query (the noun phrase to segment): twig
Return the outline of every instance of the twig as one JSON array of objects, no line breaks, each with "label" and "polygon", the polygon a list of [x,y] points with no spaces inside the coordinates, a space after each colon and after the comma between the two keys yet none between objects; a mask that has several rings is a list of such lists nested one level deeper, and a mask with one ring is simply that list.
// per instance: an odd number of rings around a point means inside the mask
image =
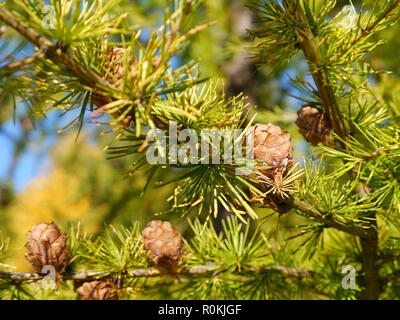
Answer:
[{"label": "twig", "polygon": [[33,44],[38,47],[40,51],[44,52],[46,57],[51,60],[66,67],[78,76],[89,83],[94,87],[98,85],[101,85],[105,87],[110,87],[109,83],[98,76],[93,72],[85,68],[80,64],[66,52],[57,47],[58,46],[47,38],[41,35],[35,30],[31,28],[23,22],[18,20],[16,16],[6,9],[0,9],[0,19],[14,29]]},{"label": "twig", "polygon": [[386,286],[389,283],[393,281],[398,278],[400,278],[400,269],[398,269],[396,270],[385,277],[382,281],[382,286]]},{"label": "twig", "polygon": [[[274,267],[251,268],[246,270],[237,270],[232,273],[243,275],[249,274],[258,274],[273,273],[295,278],[308,279],[312,279],[320,274],[316,272],[304,269],[290,268],[278,265]],[[66,272],[61,275],[64,280],[82,280],[89,281],[97,279],[102,279],[111,278],[117,275],[117,272],[93,271],[87,272]],[[214,274],[219,268],[219,266],[214,264],[206,264],[178,270],[176,276],[209,276]],[[146,278],[170,275],[167,271],[151,268],[139,269],[130,270],[122,274],[122,278]],[[20,281],[35,281],[43,279],[46,275],[41,273],[30,273],[8,272],[0,272],[0,279]]]},{"label": "twig", "polygon": [[366,239],[371,239],[373,236],[371,228],[367,228],[357,225],[342,222],[330,216],[319,211],[307,202],[296,198],[290,195],[289,198],[283,198],[282,200],[293,208],[298,210],[314,218],[328,226],[347,233]]},{"label": "twig", "polygon": [[36,52],[36,53],[29,57],[7,64],[0,68],[0,72],[3,73],[11,73],[31,64],[37,60],[41,59],[45,57],[45,53],[41,51]]},{"label": "twig", "polygon": [[400,4],[400,0],[398,0],[393,3],[393,5],[388,8],[379,18],[366,28],[362,30],[362,32],[350,43],[348,47],[342,50],[339,54],[335,56],[330,59],[332,61],[336,61],[340,58],[362,39],[365,36],[370,34],[372,30],[394,10]]},{"label": "twig", "polygon": [[324,110],[334,131],[344,140],[346,140],[347,134],[334,93],[332,86],[330,83],[328,78],[324,75],[320,69],[322,61],[316,45],[316,41],[313,33],[309,28],[300,26],[303,25],[307,25],[307,20],[303,11],[298,2],[298,1],[293,0],[291,1],[287,1],[287,5],[290,5],[294,15],[295,19],[299,24],[297,36],[299,45],[309,63],[309,67],[320,95],[321,101],[324,107]]},{"label": "twig", "polygon": [[[314,35],[311,29],[307,27],[307,19],[300,5],[298,0],[287,0],[286,4],[293,13],[296,21],[299,23],[297,35],[300,47],[309,63],[309,67],[315,82],[327,116],[333,129],[344,142],[348,139],[348,134],[342,116],[338,107],[337,101],[332,87],[326,74],[323,73],[320,67],[323,62],[319,53]],[[310,208],[305,207],[302,211],[307,210],[309,215],[335,228],[360,237],[363,250],[362,254],[363,262],[362,260],[364,274],[365,284],[361,295],[363,299],[378,299],[381,291],[378,263],[379,259],[378,240],[378,227],[374,211],[367,214],[371,222],[364,227],[360,227],[349,224],[342,223],[331,218],[326,219]],[[371,30],[397,6],[400,0],[398,0],[389,10],[370,26]],[[352,45],[360,41],[363,35],[362,34],[354,40]],[[354,174],[352,171],[349,176],[353,178]]]},{"label": "twig", "polygon": [[392,151],[398,150],[400,149],[400,145],[394,145],[389,148],[385,149],[378,149],[376,150],[372,153],[360,158],[356,159],[355,162],[358,163],[369,160],[380,155],[388,153]]}]

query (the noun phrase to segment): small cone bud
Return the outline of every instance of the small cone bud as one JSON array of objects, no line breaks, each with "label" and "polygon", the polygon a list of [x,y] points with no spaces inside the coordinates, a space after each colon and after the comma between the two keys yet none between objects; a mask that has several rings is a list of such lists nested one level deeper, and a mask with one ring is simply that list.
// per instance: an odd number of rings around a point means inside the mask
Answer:
[{"label": "small cone bud", "polygon": [[84,282],[76,291],[79,295],[81,300],[118,300],[118,296],[115,285],[109,281],[93,281],[89,282]]},{"label": "small cone bud", "polygon": [[142,232],[144,239],[144,248],[150,252],[150,261],[156,266],[165,268],[173,272],[182,256],[183,252],[181,237],[176,228],[171,225],[168,221],[154,220],[149,222]]},{"label": "small cone bud", "polygon": [[[123,75],[123,59],[124,49],[122,48],[114,47],[108,50],[108,55],[107,60],[105,64],[106,71],[103,76],[102,79],[117,87],[119,86],[118,82],[122,81]],[[92,96],[92,100],[93,104],[100,108],[105,105],[113,101],[109,98],[102,95],[103,94],[94,93]]]},{"label": "small cone bud", "polygon": [[[125,62],[125,51],[126,49],[118,47],[108,47],[106,43],[104,49],[107,56],[104,66],[106,70],[103,75],[102,78],[117,90],[121,88],[125,76],[129,73],[130,78],[128,78],[130,83],[136,84],[136,75],[138,68],[138,62],[135,57],[129,56],[127,62]],[[92,117],[98,114],[100,114],[106,111],[105,106],[116,101],[113,97],[108,96],[106,92],[102,92],[98,89],[95,89],[92,94],[91,99],[92,103],[98,108],[92,113]],[[131,109],[119,123],[124,127],[135,127],[135,111]],[[154,67],[159,63],[159,57],[155,56],[150,62],[145,60],[142,64],[142,68],[146,69]],[[126,108],[122,107],[121,109],[115,111],[111,115],[114,119],[118,119],[121,115],[125,113]],[[155,116],[153,118],[154,123],[160,128],[165,128],[166,124]],[[130,70],[124,70],[124,68],[130,68]]]},{"label": "small cone bud", "polygon": [[297,112],[298,116],[296,123],[299,128],[300,133],[304,136],[305,139],[313,145],[316,145],[321,142],[321,143],[328,144],[328,135],[331,129],[328,121],[325,115],[321,110],[314,106],[310,105],[305,105]]},{"label": "small cone bud", "polygon": [[42,268],[49,265],[54,267],[57,273],[62,273],[68,263],[68,248],[66,244],[67,236],[61,233],[55,223],[41,223],[33,226],[27,235],[28,241],[25,246],[28,251],[26,258],[33,266],[37,272],[42,272]]},{"label": "small cone bud", "polygon": [[277,189],[280,189],[282,185],[283,175],[287,170],[289,168],[293,166],[293,147],[290,134],[282,131],[280,127],[267,123],[269,124],[256,124],[255,126],[251,127],[247,136],[250,141],[254,142],[254,159],[257,161],[256,166],[261,167],[270,167],[267,169],[262,169],[261,172],[265,175],[271,177],[274,182]]}]

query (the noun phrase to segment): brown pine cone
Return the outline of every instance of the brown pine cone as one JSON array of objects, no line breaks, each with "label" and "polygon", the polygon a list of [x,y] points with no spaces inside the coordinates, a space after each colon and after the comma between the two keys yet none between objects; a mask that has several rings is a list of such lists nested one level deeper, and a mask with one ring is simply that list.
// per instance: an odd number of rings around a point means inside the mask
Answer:
[{"label": "brown pine cone", "polygon": [[81,285],[76,291],[79,295],[81,300],[118,300],[118,294],[115,286],[112,282],[108,281],[92,281],[90,282],[86,282]]},{"label": "brown pine cone", "polygon": [[283,176],[287,169],[293,166],[293,147],[290,134],[286,132],[282,132],[281,128],[270,123],[266,124],[257,124],[250,128],[248,135],[249,140],[254,142],[254,159],[257,161],[256,166],[261,167],[271,167],[268,169],[264,169],[260,170],[262,174],[272,179],[276,188],[281,189],[282,185]]},{"label": "brown pine cone", "polygon": [[41,223],[33,226],[27,235],[28,241],[25,246],[29,252],[26,256],[27,260],[31,263],[37,272],[42,272],[42,268],[47,265],[50,265],[54,267],[57,273],[62,273],[68,263],[68,248],[66,244],[67,236],[61,233],[55,223]]},{"label": "brown pine cone", "polygon": [[316,145],[321,142],[321,143],[328,144],[328,135],[331,129],[328,121],[324,113],[320,109],[315,106],[309,105],[305,105],[297,112],[298,116],[296,123],[299,128],[300,133],[304,136],[305,139],[313,145]]},{"label": "brown pine cone", "polygon": [[172,272],[174,272],[179,261],[182,257],[183,251],[181,240],[181,237],[176,228],[171,225],[168,221],[154,220],[149,222],[142,232],[144,239],[144,248],[150,252],[150,261],[156,266],[165,268]]}]

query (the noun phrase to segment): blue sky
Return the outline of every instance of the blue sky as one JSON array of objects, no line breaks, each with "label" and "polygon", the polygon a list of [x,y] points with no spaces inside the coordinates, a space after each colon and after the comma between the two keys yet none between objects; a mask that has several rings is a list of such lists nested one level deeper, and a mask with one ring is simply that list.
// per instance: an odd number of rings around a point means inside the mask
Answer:
[{"label": "blue sky", "polygon": [[[27,147],[21,155],[17,164],[13,180],[17,192],[22,190],[27,184],[31,180],[38,175],[39,171],[43,170],[49,165],[48,150],[57,140],[57,133],[46,135],[42,137],[43,130],[51,132],[49,129],[57,118],[56,113],[52,114],[40,124],[41,129],[34,130],[29,134],[30,140]],[[0,133],[0,146],[1,150],[0,165],[0,179],[5,179],[8,175],[10,166],[13,156],[15,145],[14,141],[17,141],[22,135],[23,130],[20,123],[17,120],[15,124],[12,119],[2,126],[2,130]]]}]

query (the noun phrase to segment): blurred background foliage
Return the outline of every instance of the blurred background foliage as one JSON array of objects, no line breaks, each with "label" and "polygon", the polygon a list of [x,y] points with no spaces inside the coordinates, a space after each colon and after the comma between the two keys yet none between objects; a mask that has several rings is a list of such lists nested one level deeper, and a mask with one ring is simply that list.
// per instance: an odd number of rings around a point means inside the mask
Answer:
[{"label": "blurred background foliage", "polygon": [[[147,179],[144,172],[125,178],[124,174],[129,168],[129,158],[107,160],[104,149],[114,139],[111,134],[101,134],[102,128],[90,123],[91,118],[86,119],[84,129],[76,141],[77,127],[71,127],[61,132],[57,132],[71,121],[74,115],[59,118],[57,110],[41,118],[31,119],[22,101],[17,101],[15,111],[13,101],[6,96],[0,96],[0,225],[2,232],[11,237],[13,253],[9,262],[16,267],[16,271],[26,271],[30,268],[24,257],[25,236],[31,225],[44,221],[54,221],[65,230],[70,222],[81,221],[86,231],[93,234],[101,232],[105,224],[130,225],[132,221],[141,221],[143,225],[148,221],[155,218],[155,214],[169,208],[166,199],[173,187],[151,188],[141,195]],[[252,28],[253,15],[244,5],[242,0],[206,0],[192,20],[193,25],[215,20],[219,23],[196,36],[187,49],[174,59],[175,66],[192,59],[198,60],[202,76],[223,77],[226,90],[231,95],[243,92],[250,103],[258,106],[256,122],[271,122],[282,127],[291,134],[295,149],[295,158],[299,161],[310,152],[310,146],[305,142],[295,126],[296,113],[302,103],[289,96],[299,94],[290,86],[289,77],[307,73],[307,66],[302,55],[296,56],[288,66],[274,77],[270,77],[267,68],[258,69],[257,62],[249,56],[250,39],[245,30]],[[371,81],[378,91],[389,97],[400,88],[400,61],[396,54],[400,49],[400,24],[388,30],[380,33],[378,37],[389,42],[376,50],[369,58],[374,69],[391,71],[391,75],[376,75]],[[302,224],[302,218],[296,215],[276,216],[268,209],[257,209],[261,220],[260,226],[268,239],[270,249],[284,261],[290,256],[293,262],[294,250],[303,242],[300,237],[287,243],[283,240],[292,235],[290,226]],[[133,24],[149,30],[161,25],[165,0],[126,0],[116,9],[126,14]],[[6,43],[4,36],[0,41],[0,66],[12,57],[21,57],[24,51],[29,53],[30,47],[24,42]],[[187,222],[174,215],[165,215],[161,217],[179,225],[179,229],[185,235],[190,233]],[[320,252],[319,260],[328,259],[325,255],[331,249],[325,248],[324,252]],[[348,4],[348,1],[337,1],[337,10]],[[304,259],[304,266],[312,266],[315,261]],[[278,225],[287,226],[278,234]],[[6,30],[0,26],[0,36]],[[361,1],[353,1],[357,7]],[[368,5],[369,1],[362,1]]]}]

